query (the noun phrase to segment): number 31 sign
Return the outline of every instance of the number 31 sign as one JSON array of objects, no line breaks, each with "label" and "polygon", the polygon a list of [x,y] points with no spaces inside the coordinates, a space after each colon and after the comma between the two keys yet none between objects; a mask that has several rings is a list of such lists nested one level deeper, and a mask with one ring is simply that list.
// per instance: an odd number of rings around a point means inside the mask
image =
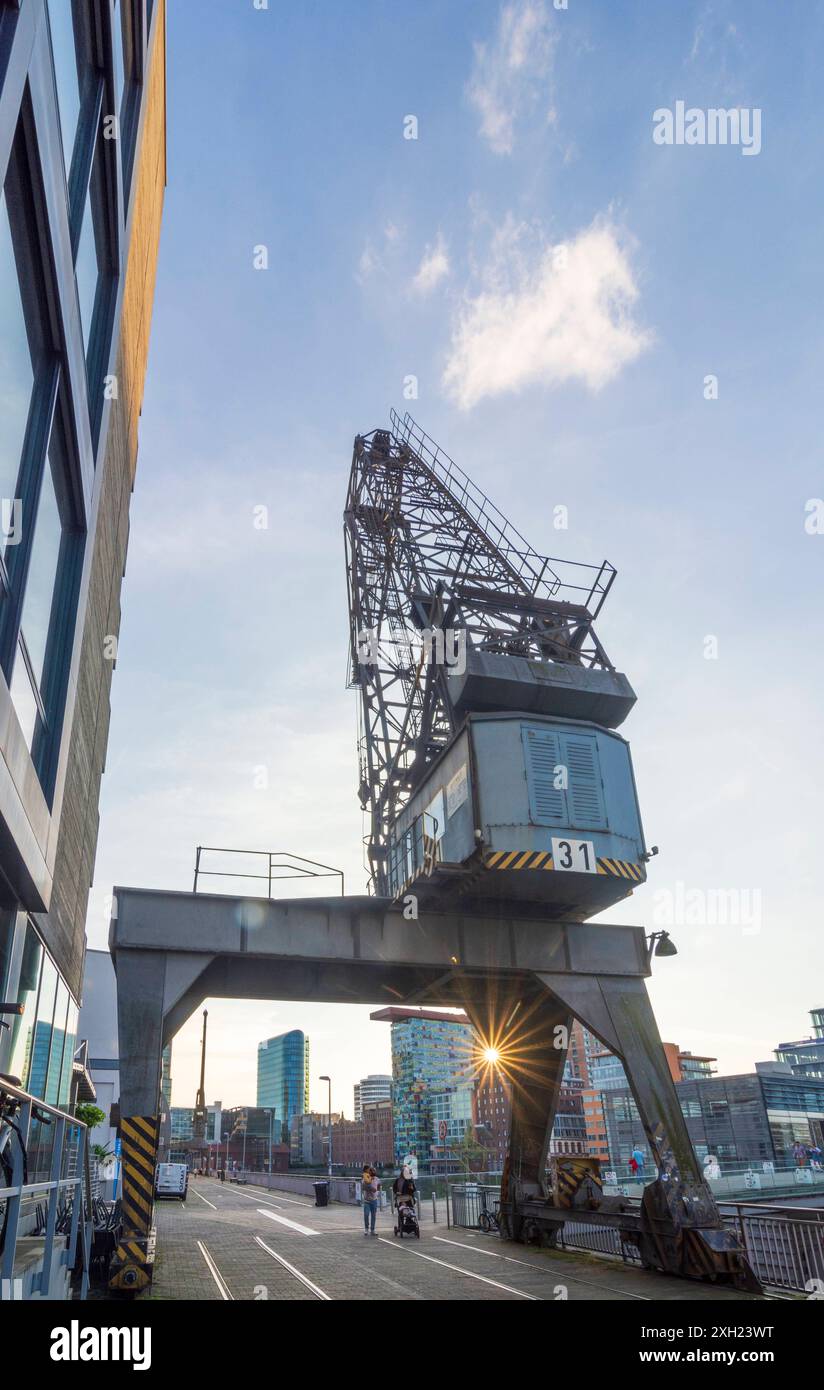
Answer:
[{"label": "number 31 sign", "polygon": [[552,856],[554,869],[558,871],[572,871],[582,873],[597,874],[597,863],[593,842],[585,840],[552,838]]}]

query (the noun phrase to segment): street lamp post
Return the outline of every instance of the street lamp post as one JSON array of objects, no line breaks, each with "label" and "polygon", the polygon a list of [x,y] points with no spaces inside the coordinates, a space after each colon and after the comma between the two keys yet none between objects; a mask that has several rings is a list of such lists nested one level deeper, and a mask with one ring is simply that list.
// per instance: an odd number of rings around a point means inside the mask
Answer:
[{"label": "street lamp post", "polygon": [[328,1175],[331,1179],[332,1173],[332,1121],[331,1098],[331,1077],[324,1075],[318,1079],[328,1082]]},{"label": "street lamp post", "polygon": [[269,1110],[269,1173],[272,1174],[273,1152],[273,1121],[274,1111],[271,1107]]}]

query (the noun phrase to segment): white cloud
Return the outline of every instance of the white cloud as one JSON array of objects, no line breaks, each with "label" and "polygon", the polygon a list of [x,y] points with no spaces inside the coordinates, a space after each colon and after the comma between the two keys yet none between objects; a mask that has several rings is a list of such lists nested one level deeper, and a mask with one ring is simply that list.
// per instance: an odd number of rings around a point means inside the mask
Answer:
[{"label": "white cloud", "polygon": [[483,399],[534,384],[554,385],[578,380],[594,391],[605,385],[649,345],[652,335],[637,323],[631,310],[639,294],[627,254],[612,223],[601,217],[563,246],[549,246],[533,230],[509,217],[494,235],[490,257],[482,273],[484,288],[476,295],[465,299],[455,323],[443,383],[448,395],[464,410]]},{"label": "white cloud", "polygon": [[555,119],[547,87],[556,39],[550,28],[550,16],[544,0],[511,0],[500,11],[497,33],[491,43],[475,43],[475,64],[468,88],[469,99],[481,116],[480,132],[496,153],[510,154],[514,146],[515,126],[525,106],[533,102],[543,87],[547,96],[547,121]]},{"label": "white cloud", "polygon": [[357,281],[363,285],[377,275],[386,274],[389,268],[389,258],[394,249],[400,246],[404,235],[403,230],[390,220],[384,226],[382,239],[377,246],[372,238],[367,238],[364,248],[359,259],[356,274]]},{"label": "white cloud", "polygon": [[415,294],[427,295],[437,286],[439,282],[449,274],[450,266],[446,245],[440,233],[434,245],[427,245],[425,252],[418,270],[412,281],[412,289]]}]

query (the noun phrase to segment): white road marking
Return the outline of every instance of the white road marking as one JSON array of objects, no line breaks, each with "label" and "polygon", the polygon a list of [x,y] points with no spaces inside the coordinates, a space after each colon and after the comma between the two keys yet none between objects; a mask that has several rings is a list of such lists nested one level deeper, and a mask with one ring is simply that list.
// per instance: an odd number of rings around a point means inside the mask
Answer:
[{"label": "white road marking", "polygon": [[332,1301],[331,1296],[324,1291],[283,1257],[270,1247],[259,1237],[255,1236],[255,1240],[268,1254],[285,1268],[319,1299],[325,1301]]},{"label": "white road marking", "polygon": [[321,1233],[316,1231],[279,1214],[277,1212],[263,1208],[258,1208],[258,1213],[268,1218],[310,1237]]},{"label": "white road marking", "polygon": [[198,1240],[197,1244],[204,1258],[224,1301],[234,1301],[234,1297],[226,1282],[220,1273],[214,1261],[203,1243]]},{"label": "white road marking", "polygon": [[640,1301],[653,1301],[649,1297],[631,1293],[613,1286],[582,1279],[578,1276],[569,1275],[566,1271],[560,1272],[543,1269],[540,1265],[484,1249],[482,1246],[451,1240],[436,1235],[434,1239],[442,1243],[453,1245],[530,1268],[555,1279],[559,1283],[569,1281],[607,1290],[611,1292],[617,1297],[634,1299]]},{"label": "white road marking", "polygon": [[[241,1191],[234,1187],[232,1191],[234,1195],[245,1197],[247,1200],[258,1201],[266,1200],[254,1194]],[[312,1208],[314,1204],[310,1202],[299,1202],[289,1198],[285,1198],[284,1200],[296,1205]],[[256,1189],[256,1192],[270,1191],[268,1189]],[[277,1206],[279,1204],[272,1201],[271,1205]]]},{"label": "white road marking", "polygon": [[[279,1199],[296,1205],[300,1205],[306,1207],[314,1207],[314,1202],[310,1199],[299,1199],[285,1196],[280,1190],[276,1189],[262,1187],[256,1184],[249,1184],[257,1192],[264,1192],[276,1194]],[[250,1194],[244,1193],[238,1194],[247,1196]]]},{"label": "white road marking", "polygon": [[[403,1247],[410,1253],[418,1257],[502,1290],[531,1301],[542,1301],[536,1296],[472,1272],[462,1267],[456,1266],[427,1255],[407,1245]],[[398,1242],[381,1237],[380,1242],[398,1249]]]},{"label": "white road marking", "polygon": [[193,1186],[191,1191],[201,1199],[206,1205],[210,1207],[214,1210],[217,1210],[217,1207],[200,1194]]}]

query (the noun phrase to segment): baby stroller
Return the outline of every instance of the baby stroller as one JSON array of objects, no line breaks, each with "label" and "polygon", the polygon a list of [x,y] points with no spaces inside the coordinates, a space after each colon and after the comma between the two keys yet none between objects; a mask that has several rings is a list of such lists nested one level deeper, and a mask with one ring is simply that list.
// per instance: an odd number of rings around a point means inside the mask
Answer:
[{"label": "baby stroller", "polygon": [[395,1202],[396,1222],[394,1229],[394,1235],[401,1238],[405,1235],[420,1238],[420,1228],[415,1207],[412,1202],[400,1201],[396,1198]]}]

